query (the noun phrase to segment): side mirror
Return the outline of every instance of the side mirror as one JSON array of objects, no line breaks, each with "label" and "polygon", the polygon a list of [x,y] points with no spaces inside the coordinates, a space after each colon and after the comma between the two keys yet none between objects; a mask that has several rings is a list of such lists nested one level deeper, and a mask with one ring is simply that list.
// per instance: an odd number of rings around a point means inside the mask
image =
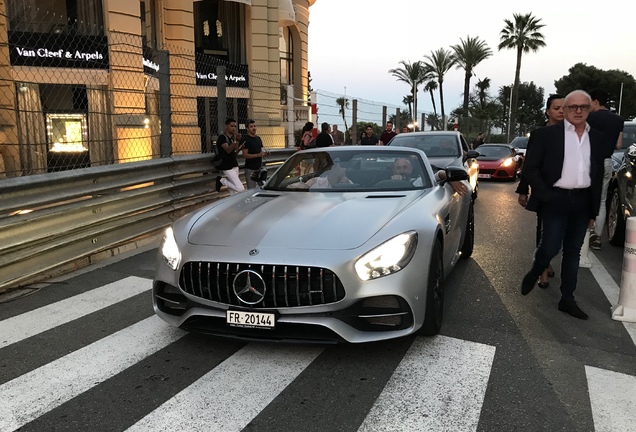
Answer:
[{"label": "side mirror", "polygon": [[469,175],[467,171],[462,167],[453,166],[449,166],[445,168],[446,178],[445,182],[462,181],[466,180],[467,182],[469,179]]},{"label": "side mirror", "polygon": [[469,150],[465,155],[463,159],[464,162],[469,159],[474,158],[476,158],[481,155],[480,154],[478,151],[474,150]]}]

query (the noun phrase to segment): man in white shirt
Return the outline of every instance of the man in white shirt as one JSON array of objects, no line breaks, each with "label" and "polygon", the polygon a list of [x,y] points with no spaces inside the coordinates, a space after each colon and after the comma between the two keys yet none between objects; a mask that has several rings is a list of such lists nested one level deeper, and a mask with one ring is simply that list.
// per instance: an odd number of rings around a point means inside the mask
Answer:
[{"label": "man in white shirt", "polygon": [[563,246],[561,272],[561,298],[557,309],[580,319],[587,319],[587,315],[579,308],[574,299],[574,292],[576,288],[581,247],[588,228],[592,226],[599,209],[604,166],[603,161],[604,157],[605,135],[590,128],[586,121],[591,102],[589,94],[577,89],[564,98],[564,110],[565,118],[563,123],[537,129],[531,133],[524,168],[524,174],[532,190],[526,209],[535,211],[541,206],[543,227],[541,241],[535,253],[532,267],[522,280],[521,293],[526,296],[534,287],[540,275]]}]

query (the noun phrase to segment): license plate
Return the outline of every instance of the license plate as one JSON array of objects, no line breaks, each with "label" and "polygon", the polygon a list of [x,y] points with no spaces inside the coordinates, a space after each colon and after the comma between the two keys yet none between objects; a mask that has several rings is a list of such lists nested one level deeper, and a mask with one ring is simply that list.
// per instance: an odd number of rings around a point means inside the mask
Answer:
[{"label": "license plate", "polygon": [[478,174],[478,178],[491,178],[491,174]]},{"label": "license plate", "polygon": [[271,313],[248,312],[242,311],[227,311],[226,318],[226,322],[229,326],[248,328],[264,328],[273,329],[275,326],[275,315]]}]

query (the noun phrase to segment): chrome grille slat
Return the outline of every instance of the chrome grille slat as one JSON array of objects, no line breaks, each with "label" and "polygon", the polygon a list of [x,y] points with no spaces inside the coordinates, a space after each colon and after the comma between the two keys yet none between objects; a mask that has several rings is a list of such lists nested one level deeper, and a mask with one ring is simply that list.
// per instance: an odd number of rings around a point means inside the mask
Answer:
[{"label": "chrome grille slat", "polygon": [[216,277],[217,297],[220,301],[221,298],[220,283],[219,277],[220,269],[220,263],[217,263],[216,268]]},{"label": "chrome grille slat", "polygon": [[288,283],[287,270],[287,266],[284,266],[284,275],[283,273],[284,279],[284,286],[285,302],[287,307],[289,307],[288,288]]},{"label": "chrome grille slat", "polygon": [[236,275],[242,270],[251,269],[259,273],[263,278],[267,287],[265,300],[253,308],[267,308],[312,306],[332,303],[342,300],[345,295],[344,287],[336,275],[330,270],[317,267],[292,266],[238,263],[212,262],[188,262],[183,265],[179,279],[181,289],[194,296],[220,303],[235,306],[244,306],[233,294],[233,282]]}]

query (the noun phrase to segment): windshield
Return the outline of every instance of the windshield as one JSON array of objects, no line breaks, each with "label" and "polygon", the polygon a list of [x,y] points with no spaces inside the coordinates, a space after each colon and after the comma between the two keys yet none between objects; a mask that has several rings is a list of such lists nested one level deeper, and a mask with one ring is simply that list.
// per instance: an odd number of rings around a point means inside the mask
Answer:
[{"label": "windshield", "polygon": [[[515,137],[510,144],[511,146],[516,147],[520,149],[526,149],[527,147],[528,139],[529,141],[528,137]],[[481,153],[481,148],[479,150]]]},{"label": "windshield", "polygon": [[433,185],[430,176],[425,168],[425,162],[419,154],[411,151],[397,151],[393,152],[366,150],[361,146],[360,149],[342,151],[325,149],[321,151],[301,151],[296,153],[285,162],[267,182],[264,186],[264,190],[290,191],[310,191],[333,192],[401,190],[411,190],[429,188]]},{"label": "windshield", "polygon": [[440,134],[439,135],[431,134],[421,135],[414,133],[409,133],[395,136],[390,143],[391,146],[400,146],[404,147],[417,148],[425,152],[428,158],[445,157],[460,157],[460,146],[456,136]]},{"label": "windshield", "polygon": [[482,145],[478,147],[478,151],[481,155],[476,159],[491,158],[501,158],[513,156],[510,148],[503,146]]},{"label": "windshield", "polygon": [[623,134],[622,149],[626,149],[632,145],[636,143],[636,122],[625,122],[624,127]]}]

